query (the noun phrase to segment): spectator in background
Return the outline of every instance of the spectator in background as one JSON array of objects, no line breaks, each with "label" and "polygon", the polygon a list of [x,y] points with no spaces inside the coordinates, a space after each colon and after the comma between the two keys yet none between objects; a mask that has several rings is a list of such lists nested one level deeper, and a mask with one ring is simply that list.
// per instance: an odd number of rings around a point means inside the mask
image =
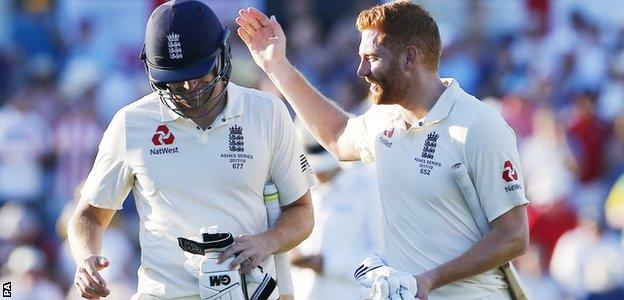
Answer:
[{"label": "spectator in background", "polygon": [[10,89],[11,87],[12,74],[12,70],[13,66],[11,64],[12,62],[9,56],[7,49],[0,45],[0,106],[4,105]]},{"label": "spectator in background", "polygon": [[[579,213],[579,226],[573,230],[565,233],[557,242],[550,265],[550,271],[553,277],[560,285],[568,296],[578,299],[584,299],[590,296],[607,295],[611,293],[620,293],[616,290],[624,284],[624,255],[619,246],[617,238],[613,235],[606,232],[605,224],[601,222],[600,210],[585,206]],[[611,299],[622,299],[620,298],[607,298]]]},{"label": "spectator in background", "polygon": [[547,263],[545,264],[543,252],[537,246],[530,246],[525,254],[516,260],[517,269],[522,278],[522,282],[528,291],[528,299],[563,299],[563,292],[548,272]]},{"label": "spectator in background", "polygon": [[51,245],[44,242],[46,242],[42,236],[41,223],[35,210],[27,207],[16,201],[11,201],[0,208],[0,264],[7,261],[9,255],[14,249],[23,244],[35,245],[40,249],[47,249],[49,253],[53,251]]},{"label": "spectator in background", "polygon": [[40,200],[43,186],[43,168],[42,161],[49,150],[49,139],[47,125],[42,117],[33,111],[33,99],[26,94],[16,96],[6,105],[0,108],[0,140],[3,144],[0,148],[0,203],[11,200],[34,205]]},{"label": "spectator in background", "polygon": [[616,182],[611,189],[605,205],[605,215],[607,223],[610,227],[616,230],[620,231],[621,236],[620,247],[624,253],[624,173]]},{"label": "spectator in background", "polygon": [[291,263],[293,267],[293,282],[295,286],[295,299],[360,299],[359,287],[353,279],[353,271],[364,258],[378,249],[381,221],[381,207],[375,174],[362,164],[345,169],[340,166],[337,160],[320,145],[307,131],[301,122],[296,122],[297,133],[303,145],[317,180],[311,191],[314,207],[315,226],[310,237],[291,252]]},{"label": "spectator in background", "polygon": [[[610,186],[621,174],[624,174],[624,111],[614,119],[612,132],[607,147],[606,161],[608,162],[607,178],[607,182]],[[624,97],[620,100],[624,103]]]},{"label": "spectator in background", "polygon": [[12,25],[13,30],[12,35],[15,46],[14,52],[20,62],[25,63],[29,62],[32,58],[40,55],[57,58],[60,50],[60,41],[55,22],[55,18],[54,11],[55,8],[53,0],[26,0],[24,1],[14,1],[16,15]]},{"label": "spectator in background", "polygon": [[320,72],[323,66],[327,65],[330,55],[324,52],[324,45],[318,42],[320,39],[320,26],[314,18],[306,11],[307,14],[303,15],[297,19],[297,22],[292,24],[289,28],[293,35],[293,41],[291,41],[293,52],[293,61],[302,67],[302,73],[309,75],[312,82],[318,83],[322,80]]},{"label": "spectator in background", "polygon": [[527,197],[532,200],[529,210],[529,222],[531,238],[531,243],[539,247],[542,252],[542,259],[548,264],[556,243],[562,234],[576,226],[576,217],[575,212],[569,203],[569,196],[574,186],[574,175],[572,171],[576,164],[567,143],[564,130],[549,108],[544,107],[537,110],[533,118],[533,134],[525,139],[520,149],[520,154],[526,178]]},{"label": "spectator in background", "polygon": [[612,122],[618,116],[624,114],[624,45],[611,59],[609,65],[609,75],[603,84],[602,91],[598,99],[597,106],[597,113],[600,118],[605,121]]},{"label": "spectator in background", "polygon": [[2,268],[2,274],[7,274],[0,279],[0,282],[12,282],[11,299],[18,300],[47,299],[56,300],[63,299],[63,294],[61,288],[49,278],[44,269],[47,259],[42,251],[32,246],[27,246],[23,245],[18,247],[12,251],[7,262]]},{"label": "spectator in background", "polygon": [[93,94],[94,90],[90,89],[81,98],[76,100],[67,106],[67,109],[61,116],[58,123],[54,129],[52,137],[52,144],[54,153],[56,160],[56,171],[54,185],[54,194],[53,203],[50,203],[50,212],[55,216],[59,215],[62,208],[67,202],[71,200],[75,189],[79,183],[85,179],[93,163],[98,147],[99,141],[102,135],[103,127],[97,121],[97,117],[94,111]]},{"label": "spectator in background", "polygon": [[600,180],[605,170],[605,149],[608,138],[608,130],[606,125],[595,116],[595,108],[596,92],[586,91],[577,95],[571,108],[571,119],[567,132],[572,151],[578,163],[577,178],[579,185],[575,192],[575,197],[571,198],[573,203],[577,208],[588,205],[597,208],[601,207],[605,196],[605,188]]}]

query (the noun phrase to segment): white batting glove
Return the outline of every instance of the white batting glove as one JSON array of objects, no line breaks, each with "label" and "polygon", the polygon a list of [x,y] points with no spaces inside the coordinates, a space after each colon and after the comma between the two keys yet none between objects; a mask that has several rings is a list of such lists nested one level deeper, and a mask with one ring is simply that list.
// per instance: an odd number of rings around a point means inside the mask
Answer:
[{"label": "white batting glove", "polygon": [[410,274],[385,265],[379,257],[374,256],[365,259],[355,272],[354,276],[360,287],[361,292],[364,299],[385,300],[414,299],[417,291],[417,286],[416,279]]},{"label": "white batting glove", "polygon": [[417,292],[417,282],[414,276],[413,276],[407,272],[397,270],[388,280],[389,284],[391,282],[399,285],[398,293],[399,293],[401,299],[415,299]]}]

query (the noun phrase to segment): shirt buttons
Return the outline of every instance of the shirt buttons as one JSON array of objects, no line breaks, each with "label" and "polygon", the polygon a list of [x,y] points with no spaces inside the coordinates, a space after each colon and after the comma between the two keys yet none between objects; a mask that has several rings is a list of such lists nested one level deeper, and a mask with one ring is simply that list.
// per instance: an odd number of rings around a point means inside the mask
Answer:
[{"label": "shirt buttons", "polygon": [[224,121],[227,119],[223,118],[221,120],[222,122],[226,122]]},{"label": "shirt buttons", "polygon": [[198,126],[195,127],[199,130],[201,128]]},{"label": "shirt buttons", "polygon": [[213,126],[208,126],[207,129],[211,129],[212,127]]},{"label": "shirt buttons", "polygon": [[419,126],[423,126],[424,124],[422,121],[418,123]]}]

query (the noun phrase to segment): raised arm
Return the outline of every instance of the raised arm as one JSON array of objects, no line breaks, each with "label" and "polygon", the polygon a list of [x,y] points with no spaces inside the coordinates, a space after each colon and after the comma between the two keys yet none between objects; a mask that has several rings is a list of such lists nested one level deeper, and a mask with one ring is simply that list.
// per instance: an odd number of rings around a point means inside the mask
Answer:
[{"label": "raised arm", "polygon": [[240,10],[235,22],[239,25],[238,34],[247,46],[256,64],[261,67],[295,110],[305,126],[318,141],[331,153],[338,159],[342,161],[359,160],[359,154],[343,133],[349,118],[348,114],[335,105],[314,88],[288,60],[285,54],[285,46],[286,38],[280,25],[274,17],[269,18],[261,12],[253,8]]}]

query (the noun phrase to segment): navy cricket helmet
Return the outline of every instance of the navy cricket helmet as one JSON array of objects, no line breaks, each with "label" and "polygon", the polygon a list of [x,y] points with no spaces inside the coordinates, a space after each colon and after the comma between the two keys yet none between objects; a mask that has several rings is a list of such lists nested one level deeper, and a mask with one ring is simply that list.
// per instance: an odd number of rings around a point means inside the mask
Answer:
[{"label": "navy cricket helmet", "polygon": [[[219,94],[211,97],[214,89],[220,81],[224,81],[226,86],[230,79],[231,69],[230,35],[227,27],[222,26],[215,14],[206,4],[196,0],[174,0],[162,4],[153,11],[147,23],[145,41],[141,53],[141,58],[144,62],[152,90],[157,93],[162,103],[176,113],[184,117],[202,117],[211,111],[193,115],[188,113],[223,97],[226,90],[225,86]],[[175,89],[173,83],[179,83],[205,76],[211,72],[214,74],[214,79],[191,90],[181,91]],[[181,98],[186,105],[180,105]]]}]

